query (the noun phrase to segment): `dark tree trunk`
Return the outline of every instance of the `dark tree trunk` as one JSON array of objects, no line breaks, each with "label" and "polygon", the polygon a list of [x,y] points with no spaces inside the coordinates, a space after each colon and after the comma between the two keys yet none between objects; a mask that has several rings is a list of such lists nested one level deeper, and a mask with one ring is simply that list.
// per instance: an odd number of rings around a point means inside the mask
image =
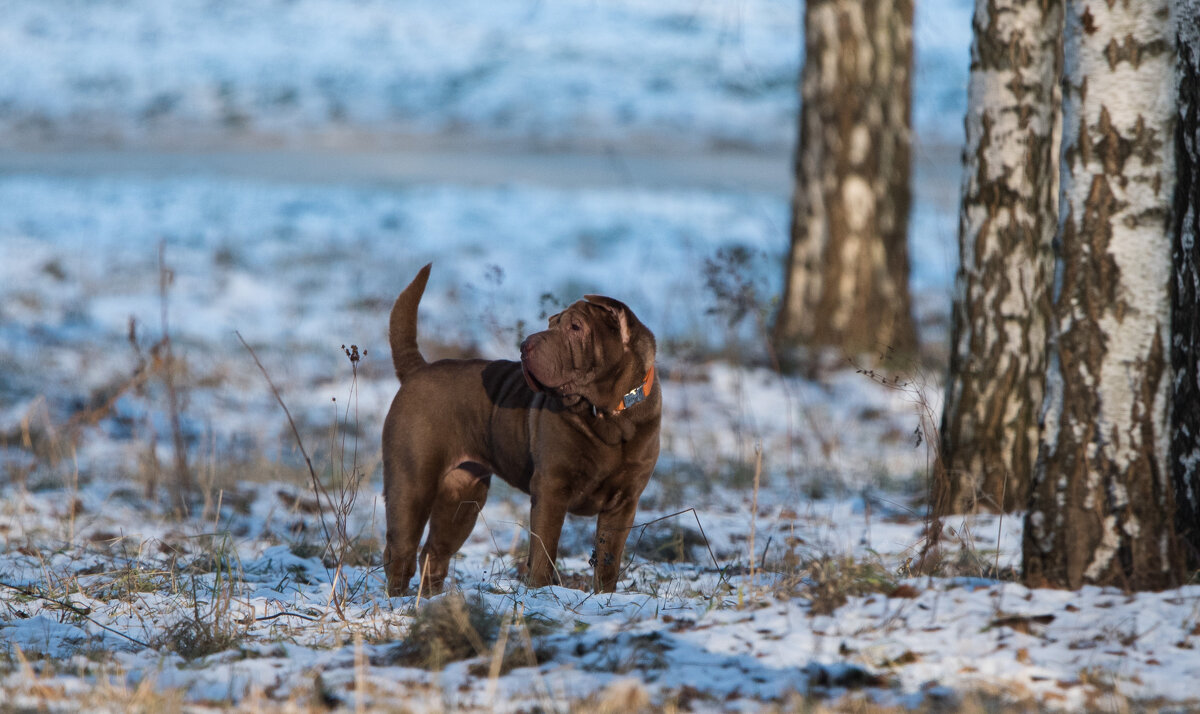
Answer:
[{"label": "dark tree trunk", "polygon": [[1136,590],[1170,588],[1183,581],[1183,558],[1175,528],[1175,499],[1169,463],[1170,382],[1170,209],[1174,188],[1174,55],[1167,0],[1111,3],[1106,0],[1067,0],[1065,16],[1063,106],[1062,198],[1053,333],[1042,439],[1025,528],[1023,552],[1026,584],[1076,589],[1087,583]]},{"label": "dark tree trunk", "polygon": [[794,354],[793,348],[833,347],[851,355],[888,349],[911,353],[918,347],[908,288],[907,224],[910,200],[909,183],[913,0],[810,0],[805,7],[805,63],[801,75],[800,137],[796,155],[790,254],[786,273],[784,297],[775,328],[775,341],[782,355]]},{"label": "dark tree trunk", "polygon": [[1175,138],[1176,183],[1173,226],[1171,234],[1174,277],[1172,281],[1171,363],[1174,370],[1170,462],[1176,498],[1176,523],[1192,568],[1200,568],[1200,0],[1177,0],[1174,15],[1176,21],[1178,56],[1176,94],[1178,102],[1178,121]]},{"label": "dark tree trunk", "polygon": [[949,375],[941,432],[942,468],[937,470],[934,489],[935,516],[972,512],[978,508],[1007,512],[1025,508],[1036,455],[1046,367],[1045,350],[1050,315],[1050,286],[1053,275],[1052,242],[1057,224],[1059,91],[1062,8],[1061,0],[976,0],[966,131],[965,167],[959,229],[960,260],[954,302]]}]

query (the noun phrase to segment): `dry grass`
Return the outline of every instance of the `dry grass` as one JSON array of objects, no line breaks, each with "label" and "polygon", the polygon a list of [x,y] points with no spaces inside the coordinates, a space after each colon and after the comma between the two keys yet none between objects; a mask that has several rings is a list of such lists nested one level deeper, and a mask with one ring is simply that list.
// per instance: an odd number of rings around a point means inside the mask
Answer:
[{"label": "dry grass", "polygon": [[550,627],[539,620],[528,621],[515,613],[507,618],[491,610],[481,596],[468,597],[459,592],[451,592],[425,602],[415,614],[411,625],[403,640],[373,664],[404,665],[438,672],[451,662],[480,658],[481,662],[470,670],[478,676],[501,676],[516,667],[536,665],[542,658],[533,646],[533,637],[545,633]]},{"label": "dry grass", "polygon": [[0,711],[9,712],[40,711],[85,711],[169,714],[184,711],[185,689],[157,689],[154,677],[147,677],[135,686],[128,685],[118,673],[101,672],[95,676],[94,684],[82,692],[69,690],[65,685],[54,683],[51,678],[56,672],[54,665],[42,662],[38,672],[17,648],[14,654],[21,677],[9,680],[4,686],[0,686]]},{"label": "dry grass", "polygon": [[236,593],[243,583],[240,564],[232,543],[227,534],[223,538],[215,539],[215,546],[208,555],[212,574],[212,585],[207,585],[193,574],[190,578],[190,592],[185,594],[191,603],[191,610],[174,624],[167,628],[157,643],[158,648],[173,651],[185,659],[192,660],[232,648],[243,639],[252,620],[236,617],[233,608]]},{"label": "dry grass", "polygon": [[571,705],[570,711],[577,714],[637,714],[661,711],[677,711],[676,706],[658,707],[654,706],[650,696],[641,682],[636,679],[628,678],[616,680],[601,691]]},{"label": "dry grass", "polygon": [[448,663],[486,655],[498,637],[502,620],[478,597],[467,598],[460,593],[452,593],[428,601],[416,614],[406,637],[389,655],[390,663],[438,671]]},{"label": "dry grass", "polygon": [[847,603],[849,598],[875,594],[892,595],[898,591],[900,575],[876,556],[860,559],[848,554],[810,553],[801,539],[790,537],[785,540],[786,549],[778,559],[763,562],[766,585],[751,593],[780,600],[802,597],[810,601],[810,615],[828,615]]},{"label": "dry grass", "polygon": [[823,556],[807,562],[801,569],[801,577],[793,582],[792,592],[810,600],[810,613],[818,615],[830,614],[847,602],[849,598],[876,593],[889,595],[898,589],[895,576],[878,561],[859,561],[849,556],[837,557]]}]

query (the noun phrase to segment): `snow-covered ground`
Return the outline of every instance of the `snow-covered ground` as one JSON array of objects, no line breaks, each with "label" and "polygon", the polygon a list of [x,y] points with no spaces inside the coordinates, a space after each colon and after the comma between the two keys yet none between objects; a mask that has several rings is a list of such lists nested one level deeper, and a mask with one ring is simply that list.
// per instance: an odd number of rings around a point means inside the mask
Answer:
[{"label": "snow-covered ground", "polygon": [[[728,328],[704,276],[708,259],[718,276],[747,278],[766,307],[776,285],[786,215],[780,197],[703,191],[434,186],[392,188],[186,178],[12,176],[1,181],[0,428],[4,435],[0,622],[8,654],[0,670],[0,701],[16,706],[84,706],[160,699],[261,708],[327,704],[516,711],[578,704],[751,710],[812,695],[835,703],[848,696],[896,706],[975,697],[1085,709],[1116,702],[1194,702],[1200,588],[1131,596],[1112,591],[1030,591],[1005,579],[1019,562],[1020,517],[982,517],[951,523],[942,577],[909,577],[925,526],[920,503],[930,446],[914,437],[923,415],[939,413],[937,368],[902,368],[906,386],[891,389],[849,368],[816,380],[784,379],[758,366],[760,332],[751,319]],[[377,434],[395,384],[384,339],[386,310],[397,291],[427,259],[436,264],[421,316],[426,351],[513,357],[517,337],[564,303],[594,289],[624,297],[660,335],[665,397],[663,457],[642,505],[620,594],[588,594],[590,522],[569,521],[561,564],[568,587],[528,591],[516,578],[528,503],[499,485],[454,570],[454,583],[492,623],[466,658],[431,673],[404,647],[426,604],[385,597],[378,566],[382,533]],[[349,549],[341,570],[321,550],[326,540],[286,418],[236,332],[253,345],[292,412],[321,476],[363,477],[345,528]],[[164,492],[174,456],[164,369],[154,367],[164,305],[176,357],[181,426],[199,491],[187,518],[173,518]],[[367,349],[355,375],[340,345]],[[848,591],[847,603],[822,615],[837,591]],[[756,512],[753,483],[759,449],[763,455]],[[160,240],[169,283],[161,293]]]},{"label": "snow-covered ground", "polygon": [[[1019,559],[1020,521],[975,516],[949,524],[944,577],[907,576],[926,527],[913,498],[926,455],[910,438],[919,390],[890,390],[847,370],[820,384],[780,378],[766,370],[677,362],[666,380],[665,457],[642,504],[619,594],[588,593],[590,522],[569,519],[560,564],[566,587],[527,590],[515,576],[528,520],[525,501],[499,486],[452,570],[453,585],[473,603],[472,630],[463,658],[431,672],[418,621],[450,596],[387,599],[378,565],[382,527],[374,436],[381,411],[372,396],[393,386],[360,378],[359,417],[370,424],[356,458],[367,475],[346,522],[348,553],[342,560],[324,553],[316,500],[303,481],[245,468],[224,452],[193,452],[205,495],[189,519],[168,518],[163,500],[144,497],[145,473],[129,467],[148,446],[144,437],[88,433],[71,463],[35,470],[24,485],[4,486],[0,601],[8,663],[0,674],[0,701],[15,707],[148,706],[161,699],[253,709],[321,706],[403,708],[414,711],[563,711],[582,704],[655,710],[672,703],[703,712],[800,705],[804,697],[908,707],[936,700],[1095,710],[1129,704],[1193,706],[1200,660],[1192,655],[1200,628],[1200,586],[1138,596],[1093,588],[1078,592],[1032,591],[1004,579]],[[90,475],[91,453],[124,454],[125,470],[106,478]],[[350,393],[350,377],[313,387],[313,402]],[[277,428],[283,419],[266,404],[245,415]],[[764,452],[760,490],[752,489],[756,447]],[[331,470],[348,465],[352,442]],[[284,385],[293,407],[306,399]],[[121,419],[115,414],[95,430],[101,433]]]},{"label": "snow-covered ground", "polygon": [[[205,0],[66,3],[0,0],[0,143],[7,146],[78,141],[171,145],[183,140],[310,141],[387,143],[385,132],[517,140],[548,148],[637,142],[646,147],[732,147],[785,149],[794,141],[797,73],[801,54],[800,5],[793,0],[584,0],[499,2],[463,0],[432,4],[381,0],[274,0],[251,3]],[[916,4],[917,88],[915,110],[920,133],[956,141],[962,132],[970,6],[961,0],[922,0]]]},{"label": "snow-covered ground", "polygon": [[[235,705],[253,711],[335,707],[422,711],[753,710],[865,701],[887,706],[975,702],[1082,709],[1198,705],[1200,587],[1153,594],[1030,591],[1011,581],[1020,556],[1021,517],[973,517],[949,522],[937,577],[912,577],[923,541],[929,424],[940,412],[940,367],[897,366],[898,388],[845,368],[808,381],[763,369],[761,316],[779,291],[788,220],[786,192],[754,183],[695,181],[665,159],[655,181],[560,180],[536,158],[608,147],[614,160],[740,154],[786,161],[794,125],[800,11],[794,2],[453,2],[431,5],[323,0],[42,3],[0,0],[0,146],[26,151],[19,163],[0,158],[0,708],[101,711]],[[641,507],[618,594],[588,593],[591,523],[569,519],[560,561],[565,587],[529,590],[517,578],[528,502],[498,484],[452,574],[466,611],[451,596],[386,599],[378,566],[382,534],[378,432],[395,385],[385,340],[387,310],[397,291],[429,260],[435,265],[420,319],[427,354],[514,357],[516,341],[564,304],[592,291],[621,297],[658,333],[665,400],[663,455]],[[502,144],[506,157],[533,156],[524,181],[460,167],[398,182],[344,170],[245,170],[260,155],[175,172],[173,149],[302,146],[402,151],[413,142],[436,144],[465,162]],[[964,104],[969,2],[917,1],[917,131],[928,145],[958,141]],[[955,223],[954,162],[920,154],[910,249],[926,338],[944,340]],[[461,658],[430,671],[431,611],[476,623]],[[314,496],[290,424],[239,335],[253,347],[289,409],[318,473],[347,517]],[[183,518],[171,512],[174,413],[197,490]],[[718,286],[745,288],[751,314],[732,326],[716,297]],[[65,152],[76,145],[146,152],[122,164]],[[342,345],[367,351],[353,368]],[[165,361],[164,321],[177,364]]]}]

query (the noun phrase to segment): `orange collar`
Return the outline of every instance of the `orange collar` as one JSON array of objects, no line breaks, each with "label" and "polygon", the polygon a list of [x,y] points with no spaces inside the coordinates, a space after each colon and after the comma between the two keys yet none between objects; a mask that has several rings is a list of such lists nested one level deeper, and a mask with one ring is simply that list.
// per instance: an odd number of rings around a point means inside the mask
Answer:
[{"label": "orange collar", "polygon": [[648,370],[642,383],[622,397],[620,404],[616,408],[614,413],[618,413],[643,401],[647,398],[651,391],[655,375],[655,368],[653,363]]}]

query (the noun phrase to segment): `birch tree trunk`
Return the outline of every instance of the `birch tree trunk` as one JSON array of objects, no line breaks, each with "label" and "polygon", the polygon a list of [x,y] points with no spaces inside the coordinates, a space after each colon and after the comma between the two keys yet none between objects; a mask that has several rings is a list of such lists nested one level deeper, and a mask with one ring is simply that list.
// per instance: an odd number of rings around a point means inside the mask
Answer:
[{"label": "birch tree trunk", "polygon": [[1172,282],[1171,362],[1174,372],[1170,466],[1175,486],[1177,527],[1187,549],[1191,567],[1200,567],[1200,0],[1176,0],[1173,10],[1178,50],[1177,82],[1178,120],[1175,138],[1175,149],[1177,180],[1172,231],[1172,255],[1175,273]]},{"label": "birch tree trunk", "polygon": [[1057,224],[1060,46],[1062,23],[1062,1],[976,0],[966,131],[965,165],[959,228],[960,259],[954,303],[949,376],[941,431],[942,463],[935,480],[935,516],[983,509],[1006,512],[1025,508],[1038,445],[1038,422],[1044,390],[1046,341],[1050,316],[1050,286],[1053,273],[1052,242]]},{"label": "birch tree trunk", "polygon": [[808,348],[832,346],[852,355],[889,348],[912,353],[918,345],[908,289],[907,225],[910,200],[909,186],[913,0],[811,0],[805,4],[805,63],[801,75],[801,109],[792,212],[791,242],[783,301],[775,328],[775,343],[785,355],[798,345]]},{"label": "birch tree trunk", "polygon": [[1077,588],[1088,583],[1141,590],[1170,587],[1182,581],[1182,558],[1174,523],[1175,504],[1168,458],[1171,384],[1169,362],[1171,251],[1168,220],[1174,188],[1174,59],[1167,0],[1110,3],[1106,0],[1068,0],[1065,11],[1061,214],[1053,327],[1043,433],[1024,536],[1024,566],[1027,585]]}]

